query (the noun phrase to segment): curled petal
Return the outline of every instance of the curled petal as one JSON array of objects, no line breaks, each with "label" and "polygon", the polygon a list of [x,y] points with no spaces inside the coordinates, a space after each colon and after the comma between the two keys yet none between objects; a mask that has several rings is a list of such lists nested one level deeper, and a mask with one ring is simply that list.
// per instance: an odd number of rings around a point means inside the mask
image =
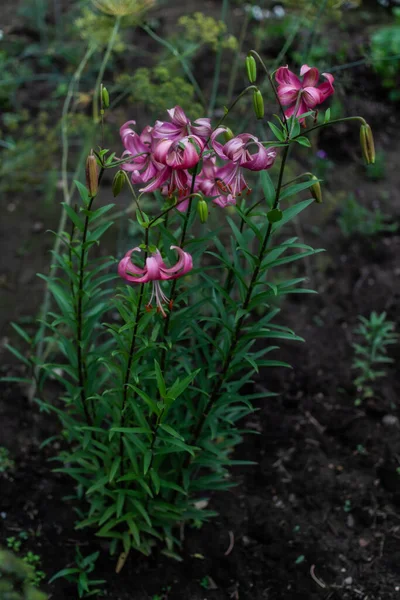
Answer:
[{"label": "curled petal", "polygon": [[122,139],[123,142],[125,137],[132,134],[133,133],[135,133],[131,126],[131,125],[135,126],[137,121],[131,120],[123,124],[120,129],[120,135]]},{"label": "curled petal", "polygon": [[219,157],[224,160],[228,160],[228,157],[224,154],[223,149],[223,144],[217,141],[218,136],[228,131],[227,128],[223,127],[219,127],[212,133],[211,138],[211,144],[214,150]]},{"label": "curled petal", "polygon": [[303,82],[302,87],[315,87],[318,81],[319,77],[319,72],[317,68],[313,67],[312,68],[307,65],[303,65],[300,71],[300,75],[303,76]]},{"label": "curled petal", "polygon": [[166,138],[172,141],[179,140],[185,133],[182,128],[173,123],[167,122],[163,122],[157,121],[154,127],[153,132],[153,137],[159,139]]},{"label": "curled petal", "polygon": [[276,149],[272,148],[267,149],[259,142],[255,144],[258,148],[258,151],[253,154],[250,160],[242,165],[243,167],[253,171],[257,171],[264,170],[270,168],[273,164],[275,160],[276,156]]},{"label": "curled petal", "polygon": [[195,135],[201,138],[205,141],[211,136],[212,129],[211,122],[209,118],[200,118],[195,121],[191,127],[191,132]]},{"label": "curled petal", "polygon": [[174,279],[184,275],[193,268],[193,263],[192,256],[179,247],[177,246],[172,246],[169,248],[177,250],[178,256],[178,260],[175,265],[169,268],[162,268],[163,279]]},{"label": "curled petal", "polygon": [[195,136],[188,136],[172,143],[166,155],[165,161],[167,165],[174,169],[190,169],[198,163],[200,159],[200,155],[203,150],[204,144],[201,139]]},{"label": "curled petal", "polygon": [[322,97],[321,102],[323,102],[323,101],[334,93],[334,88],[333,86],[334,78],[331,74],[327,73],[323,73],[322,75],[328,80],[317,87]]},{"label": "curled petal", "polygon": [[126,253],[123,259],[119,262],[118,269],[118,274],[127,281],[140,283],[144,283],[148,281],[147,271],[147,267],[141,268],[135,265],[131,260],[131,256],[133,252],[141,252],[140,248],[134,248]]},{"label": "curled petal", "polygon": [[[307,105],[302,98],[297,108],[296,115],[296,116],[301,115],[306,113],[309,109]],[[294,114],[296,106],[294,105],[293,105],[285,111],[285,114],[287,118],[288,118]],[[302,118],[298,120],[302,123],[304,123],[306,118]]]},{"label": "curled petal", "polygon": [[172,169],[166,165],[164,168],[160,170],[153,181],[149,183],[146,187],[140,189],[139,192],[151,192],[163,186],[165,182],[169,179]]},{"label": "curled petal", "polygon": [[288,69],[288,66],[278,68],[275,74],[275,79],[279,85],[292,85],[295,89],[299,90],[301,87],[301,82],[297,76],[293,72]]},{"label": "curled petal", "polygon": [[181,128],[185,128],[190,122],[183,110],[180,106],[175,106],[174,108],[170,109],[167,110],[172,122],[173,123],[177,126]]},{"label": "curled petal", "polygon": [[162,279],[162,268],[160,264],[160,259],[163,266],[164,264],[162,260],[158,249],[155,254],[147,258],[146,260],[147,280],[150,281],[158,280]]},{"label": "curled petal", "polygon": [[[302,99],[308,108],[313,108],[322,102],[322,96],[320,92],[317,88],[313,87],[305,87],[302,93]],[[302,114],[301,112],[297,114]]]},{"label": "curled petal", "polygon": [[159,141],[156,145],[154,151],[154,159],[158,162],[165,165],[167,164],[167,159],[168,153],[170,149],[174,142],[171,139],[165,138]]}]

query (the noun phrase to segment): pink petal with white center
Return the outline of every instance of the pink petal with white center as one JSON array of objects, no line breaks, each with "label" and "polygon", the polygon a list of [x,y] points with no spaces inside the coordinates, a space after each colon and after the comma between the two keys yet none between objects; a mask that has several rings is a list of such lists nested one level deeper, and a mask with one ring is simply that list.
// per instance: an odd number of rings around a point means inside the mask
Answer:
[{"label": "pink petal with white center", "polygon": [[190,129],[193,134],[199,137],[204,141],[208,140],[211,135],[212,130],[210,118],[198,118],[193,124]]}]

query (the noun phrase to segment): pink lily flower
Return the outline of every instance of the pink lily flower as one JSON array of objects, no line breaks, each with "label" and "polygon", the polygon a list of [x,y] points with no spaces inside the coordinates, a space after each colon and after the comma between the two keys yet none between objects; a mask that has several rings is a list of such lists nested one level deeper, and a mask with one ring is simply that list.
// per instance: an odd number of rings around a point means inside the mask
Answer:
[{"label": "pink lily flower", "polygon": [[[255,171],[258,171],[270,168],[273,164],[276,157],[276,152],[274,148],[267,149],[259,142],[257,137],[247,133],[238,135],[223,145],[217,140],[218,136],[226,130],[223,126],[215,130],[211,137],[212,146],[217,156],[228,162],[223,166],[217,169],[216,176],[218,180],[216,184],[222,193],[227,196],[230,194],[234,199],[242,194],[244,189],[251,191],[245,180],[243,172],[244,168]],[[252,153],[253,148],[256,150]]]},{"label": "pink lily flower", "polygon": [[132,124],[135,125],[136,121],[129,121],[120,128],[120,134],[124,145],[126,149],[122,155],[122,159],[132,156],[132,160],[128,163],[123,163],[122,168],[126,171],[131,172],[132,183],[144,183],[154,178],[163,166],[155,160],[153,153],[154,140],[152,134],[153,128],[147,125],[139,136],[131,127]]},{"label": "pink lily flower", "polygon": [[154,156],[155,160],[174,169],[189,169],[193,167],[199,162],[201,154],[204,148],[204,143],[198,136],[190,135],[174,141],[166,138],[160,140],[157,144],[154,151]]},{"label": "pink lily flower", "polygon": [[221,177],[225,177],[225,172],[220,171],[226,167],[218,168],[215,163],[215,157],[204,159],[202,171],[198,177],[199,188],[206,196],[211,197],[213,202],[220,207],[224,208],[229,205],[236,205],[236,198],[231,193]]},{"label": "pink lily flower", "polygon": [[[296,116],[303,114],[313,109],[318,105],[325,101],[328,97],[334,93],[333,83],[334,77],[328,73],[322,73],[326,81],[318,86],[319,72],[315,67],[311,68],[307,65],[303,65],[300,71],[300,75],[304,77],[302,81],[292,72],[287,67],[280,67],[276,72],[275,77],[278,84],[277,92],[280,100],[283,105],[288,107],[284,114],[288,117],[292,116],[296,110]],[[304,123],[305,119],[303,118],[299,120]]]},{"label": "pink lily flower", "polygon": [[158,249],[146,258],[146,263],[144,267],[139,267],[131,261],[132,252],[142,252],[139,247],[134,248],[126,253],[125,257],[119,262],[118,269],[118,274],[127,281],[134,283],[147,283],[151,281],[153,285],[150,299],[146,306],[149,311],[151,308],[151,304],[154,298],[156,299],[157,310],[166,318],[166,314],[163,307],[163,303],[167,304],[172,310],[172,303],[163,292],[160,283],[162,281],[176,279],[184,275],[193,268],[193,263],[191,255],[175,245],[170,247],[178,252],[178,261],[172,267],[168,267],[164,262]]},{"label": "pink lily flower", "polygon": [[166,138],[175,141],[187,136],[193,134],[201,138],[205,142],[211,136],[211,124],[209,118],[199,118],[192,124],[180,106],[177,106],[167,111],[172,122],[156,121],[153,135],[157,138]]}]

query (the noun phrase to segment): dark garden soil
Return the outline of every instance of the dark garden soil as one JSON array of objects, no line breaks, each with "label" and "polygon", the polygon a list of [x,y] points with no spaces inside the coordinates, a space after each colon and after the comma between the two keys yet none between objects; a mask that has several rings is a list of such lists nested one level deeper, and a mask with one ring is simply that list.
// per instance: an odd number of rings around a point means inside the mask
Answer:
[{"label": "dark garden soil", "polygon": [[[348,127],[320,138],[319,144],[339,166],[334,179],[328,176],[325,205],[311,207],[312,222],[303,219],[297,227],[311,245],[326,247],[326,253],[311,258],[307,268],[310,284],[320,295],[291,297],[283,305],[279,321],[292,327],[307,343],[283,345],[279,357],[293,365],[293,370],[275,369],[260,374],[254,388],[271,390],[280,394],[257,404],[258,411],[243,424],[260,434],[246,436],[235,457],[259,462],[257,466],[233,469],[233,477],[238,486],[230,492],[213,494],[209,504],[220,515],[201,529],[188,528],[183,531],[182,564],[155,553],[150,559],[132,552],[119,576],[115,574],[115,559],[110,559],[104,546],[95,575],[108,581],[105,594],[111,600],[149,600],[155,595],[167,600],[391,600],[400,597],[400,450],[399,408],[400,382],[396,368],[400,355],[399,345],[389,348],[395,362],[376,388],[376,396],[358,408],[351,369],[353,332],[358,316],[385,310],[400,330],[397,309],[400,292],[400,234],[383,234],[370,238],[344,238],[336,222],[339,192],[356,190],[361,201],[370,208],[387,195],[382,209],[399,222],[400,204],[399,134],[394,108],[382,102],[363,70],[358,73],[358,95],[348,100],[349,112],[363,114],[379,130],[378,145],[386,151],[387,171],[384,182],[368,182],[361,167],[357,138]],[[63,498],[71,493],[69,478],[52,472],[51,458],[57,453],[57,441],[40,450],[41,442],[59,432],[58,423],[29,402],[26,390],[16,385],[0,384],[0,445],[8,448],[16,469],[0,475],[0,543],[24,530],[30,535],[22,547],[41,556],[43,569],[48,577],[73,562],[77,543],[85,556],[99,547],[89,531],[76,532],[74,507]],[[12,200],[2,198],[2,222],[0,287],[2,303],[0,353],[0,375],[23,373],[3,347],[12,333],[7,323],[12,319],[35,314],[43,291],[34,274],[46,266],[51,240],[43,231],[57,222],[54,211],[38,216],[37,198]],[[53,600],[75,600],[76,587],[61,580],[44,588]]]}]

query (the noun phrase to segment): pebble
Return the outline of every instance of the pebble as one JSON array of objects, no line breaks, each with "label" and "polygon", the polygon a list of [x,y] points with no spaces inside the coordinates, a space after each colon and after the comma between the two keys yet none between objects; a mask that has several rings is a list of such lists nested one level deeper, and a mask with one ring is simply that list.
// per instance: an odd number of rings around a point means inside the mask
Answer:
[{"label": "pebble", "polygon": [[344,585],[349,586],[351,586],[353,581],[353,578],[352,577],[348,577],[343,581]]},{"label": "pebble", "polygon": [[44,226],[42,222],[38,221],[32,225],[32,232],[37,233],[41,232],[43,230]]},{"label": "pebble", "polygon": [[389,428],[390,427],[398,426],[399,422],[399,420],[397,416],[389,414],[386,414],[382,419],[382,423],[384,426]]}]

